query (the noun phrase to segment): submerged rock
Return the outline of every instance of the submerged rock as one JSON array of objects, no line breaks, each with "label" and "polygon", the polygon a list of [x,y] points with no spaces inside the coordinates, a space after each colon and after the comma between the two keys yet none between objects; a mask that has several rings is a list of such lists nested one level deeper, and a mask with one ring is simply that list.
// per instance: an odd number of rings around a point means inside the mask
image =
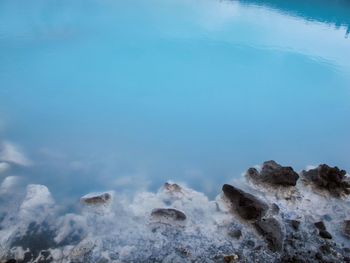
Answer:
[{"label": "submerged rock", "polygon": [[284,235],[282,228],[278,220],[272,217],[270,218],[263,218],[254,223],[255,226],[258,231],[264,238],[268,243],[269,244],[269,248],[273,251],[281,251],[283,247]]},{"label": "submerged rock", "polygon": [[252,179],[260,182],[267,183],[272,185],[291,186],[295,186],[300,176],[294,171],[292,167],[284,167],[272,160],[264,162],[262,168],[261,172],[254,168],[249,168],[246,175]]},{"label": "submerged rock", "polygon": [[268,205],[251,194],[245,192],[231,185],[225,184],[222,188],[223,192],[225,196],[230,202],[232,208],[238,215],[244,219],[249,220],[258,219],[265,215],[268,209]]},{"label": "submerged rock", "polygon": [[350,194],[350,183],[349,179],[346,175],[346,170],[341,170],[337,167],[331,167],[325,164],[320,164],[317,168],[302,172],[303,177],[308,181],[312,183],[319,188],[328,190],[331,194],[338,197],[344,194]]},{"label": "submerged rock", "polygon": [[183,212],[176,209],[170,208],[158,208],[152,210],[151,215],[154,218],[159,218],[169,220],[179,221],[183,221],[186,220],[186,216]]},{"label": "submerged rock", "polygon": [[89,205],[96,205],[105,204],[109,202],[112,198],[112,196],[108,193],[102,193],[104,194],[92,195],[88,195],[81,198],[81,202],[84,204]]}]

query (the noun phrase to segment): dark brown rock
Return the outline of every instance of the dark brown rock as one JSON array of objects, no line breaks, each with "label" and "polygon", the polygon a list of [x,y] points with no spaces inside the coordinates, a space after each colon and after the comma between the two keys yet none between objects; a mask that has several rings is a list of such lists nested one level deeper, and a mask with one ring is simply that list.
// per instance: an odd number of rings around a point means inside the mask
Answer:
[{"label": "dark brown rock", "polygon": [[112,197],[111,196],[109,193],[104,193],[99,195],[88,197],[83,197],[81,198],[81,202],[88,205],[97,205],[104,204],[111,200]]},{"label": "dark brown rock", "polygon": [[296,220],[290,220],[289,222],[293,229],[297,231],[299,230],[300,225],[300,221]]},{"label": "dark brown rock", "polygon": [[294,171],[292,167],[287,167],[289,166],[284,167],[272,160],[271,161],[267,161],[263,163],[262,169],[260,173],[254,168],[248,169],[246,175],[251,178],[255,180],[273,185],[290,186],[295,186],[300,176]]},{"label": "dark brown rock", "polygon": [[328,232],[325,225],[323,221],[319,221],[319,222],[314,223],[315,227],[319,230],[319,235],[323,238],[328,239],[332,239],[332,235]]},{"label": "dark brown rock", "polygon": [[313,183],[317,187],[328,190],[332,195],[336,196],[340,196],[343,194],[350,194],[350,185],[349,178],[347,178],[345,170],[341,170],[337,167],[331,167],[325,164],[320,164],[317,168],[302,172],[303,177],[308,181]]},{"label": "dark brown rock", "polygon": [[322,238],[328,239],[332,239],[332,235],[326,230],[321,230],[320,229],[319,234]]},{"label": "dark brown rock", "polygon": [[272,218],[263,218],[254,223],[255,226],[258,231],[265,239],[268,243],[269,244],[269,248],[273,251],[281,251],[283,247],[284,235],[282,228],[280,224],[275,218],[271,217]]},{"label": "dark brown rock", "polygon": [[222,189],[225,196],[230,202],[233,210],[242,218],[247,220],[258,219],[265,215],[268,209],[268,205],[254,196],[230,185],[224,184]]},{"label": "dark brown rock", "polygon": [[314,223],[315,227],[320,230],[326,230],[326,227],[323,221],[319,221],[319,222]]},{"label": "dark brown rock", "polygon": [[223,259],[224,263],[232,263],[237,262],[238,258],[238,256],[236,255],[227,255],[223,257]]},{"label": "dark brown rock", "polygon": [[176,209],[170,208],[156,208],[158,209],[153,209],[151,213],[151,216],[155,218],[161,218],[173,220],[178,221],[182,221],[186,220],[186,216],[183,212]]}]

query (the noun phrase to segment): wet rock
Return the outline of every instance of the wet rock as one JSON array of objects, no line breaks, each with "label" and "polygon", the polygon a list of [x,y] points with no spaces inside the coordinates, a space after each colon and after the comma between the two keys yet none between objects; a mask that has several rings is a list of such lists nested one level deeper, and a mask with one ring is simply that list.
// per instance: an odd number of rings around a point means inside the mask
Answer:
[{"label": "wet rock", "polygon": [[332,239],[332,235],[328,232],[325,225],[323,221],[319,221],[319,222],[314,223],[315,227],[319,230],[319,235],[323,238],[328,239]]},{"label": "wet rock", "polygon": [[289,222],[291,226],[294,230],[298,231],[300,226],[300,221],[298,220],[290,220]]},{"label": "wet rock", "polygon": [[273,251],[281,251],[283,247],[284,234],[281,226],[279,222],[275,218],[271,217],[272,218],[263,218],[254,223],[255,226],[258,231],[264,238],[268,243],[269,244],[269,248]]},{"label": "wet rock", "polygon": [[244,219],[249,220],[258,219],[265,215],[268,209],[268,205],[254,196],[230,185],[224,184],[222,189],[225,196],[230,202],[232,208],[238,215]]},{"label": "wet rock", "polygon": [[350,239],[350,220],[344,220],[343,229],[343,233],[346,237]]},{"label": "wet rock", "polygon": [[84,204],[89,205],[99,205],[108,203],[112,198],[112,196],[108,193],[102,193],[104,194],[94,195],[88,195],[81,198],[81,202]]},{"label": "wet rock", "polygon": [[316,259],[321,261],[323,258],[322,254],[318,252],[315,254],[315,257]]},{"label": "wet rock", "polygon": [[308,181],[312,182],[316,186],[320,188],[328,190],[331,194],[338,197],[344,194],[350,194],[350,185],[349,178],[347,178],[345,170],[341,170],[337,167],[331,167],[325,164],[320,164],[317,168],[302,172],[303,177]]},{"label": "wet rock", "polygon": [[238,256],[236,255],[227,255],[222,259],[224,259],[224,263],[231,263],[238,262]]},{"label": "wet rock", "polygon": [[299,175],[294,171],[292,167],[287,167],[289,166],[284,167],[272,160],[271,161],[267,161],[263,163],[262,169],[260,173],[254,168],[250,168],[247,172],[247,176],[255,180],[273,185],[290,186],[295,186],[299,177]]},{"label": "wet rock", "polygon": [[152,210],[151,215],[154,218],[161,218],[169,220],[179,221],[183,221],[186,220],[186,216],[183,212],[176,209],[170,208],[158,208]]},{"label": "wet rock", "polygon": [[326,230],[326,227],[324,223],[322,222],[324,221],[320,221],[315,223],[314,222],[315,227],[320,230]]},{"label": "wet rock", "polygon": [[301,256],[295,255],[290,256],[288,255],[284,255],[282,258],[281,262],[286,263],[307,263],[307,261],[300,257]]},{"label": "wet rock", "polygon": [[321,245],[319,248],[319,250],[321,253],[326,255],[327,254],[331,253],[331,250],[329,246],[327,245]]},{"label": "wet rock", "polygon": [[322,238],[328,239],[332,239],[332,235],[326,230],[321,230],[320,229],[319,234]]}]

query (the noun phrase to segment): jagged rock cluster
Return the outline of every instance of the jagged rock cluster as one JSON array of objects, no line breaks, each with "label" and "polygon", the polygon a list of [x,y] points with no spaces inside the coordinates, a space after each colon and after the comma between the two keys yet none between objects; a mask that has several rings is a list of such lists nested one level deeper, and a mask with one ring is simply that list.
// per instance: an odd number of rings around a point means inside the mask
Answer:
[{"label": "jagged rock cluster", "polygon": [[19,202],[18,208],[2,215],[0,222],[0,263],[54,262],[69,263],[85,262],[112,263],[128,262],[274,262],[350,262],[350,183],[345,171],[324,164],[299,174],[290,167],[285,167],[273,161],[267,161],[257,168],[248,169],[245,176],[248,182],[233,184],[225,184],[220,195],[212,201],[202,194],[174,183],[167,183],[156,193],[140,193],[130,202],[113,192],[90,194],[81,198],[81,213],[60,215],[47,188],[43,186],[29,185],[24,200]]}]

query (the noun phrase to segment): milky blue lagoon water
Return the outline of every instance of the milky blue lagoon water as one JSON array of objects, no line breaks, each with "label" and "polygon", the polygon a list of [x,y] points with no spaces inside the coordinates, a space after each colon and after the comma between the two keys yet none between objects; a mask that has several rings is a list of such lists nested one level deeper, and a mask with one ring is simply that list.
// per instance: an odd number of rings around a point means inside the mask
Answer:
[{"label": "milky blue lagoon water", "polygon": [[350,2],[345,0],[273,1],[246,0],[241,1],[193,0],[153,0],[123,1],[115,0],[53,1],[35,0],[31,1],[1,0],[0,5],[0,139],[7,153],[3,153],[2,161],[18,162],[0,174],[1,180],[9,175],[20,175],[29,183],[46,184],[57,199],[69,196],[76,198],[91,191],[114,189],[121,192],[142,189],[154,190],[168,180],[184,183],[211,196],[216,195],[223,183],[239,177],[246,168],[272,159],[300,170],[311,164],[327,163],[350,170],[350,41],[349,35],[350,15]]}]

